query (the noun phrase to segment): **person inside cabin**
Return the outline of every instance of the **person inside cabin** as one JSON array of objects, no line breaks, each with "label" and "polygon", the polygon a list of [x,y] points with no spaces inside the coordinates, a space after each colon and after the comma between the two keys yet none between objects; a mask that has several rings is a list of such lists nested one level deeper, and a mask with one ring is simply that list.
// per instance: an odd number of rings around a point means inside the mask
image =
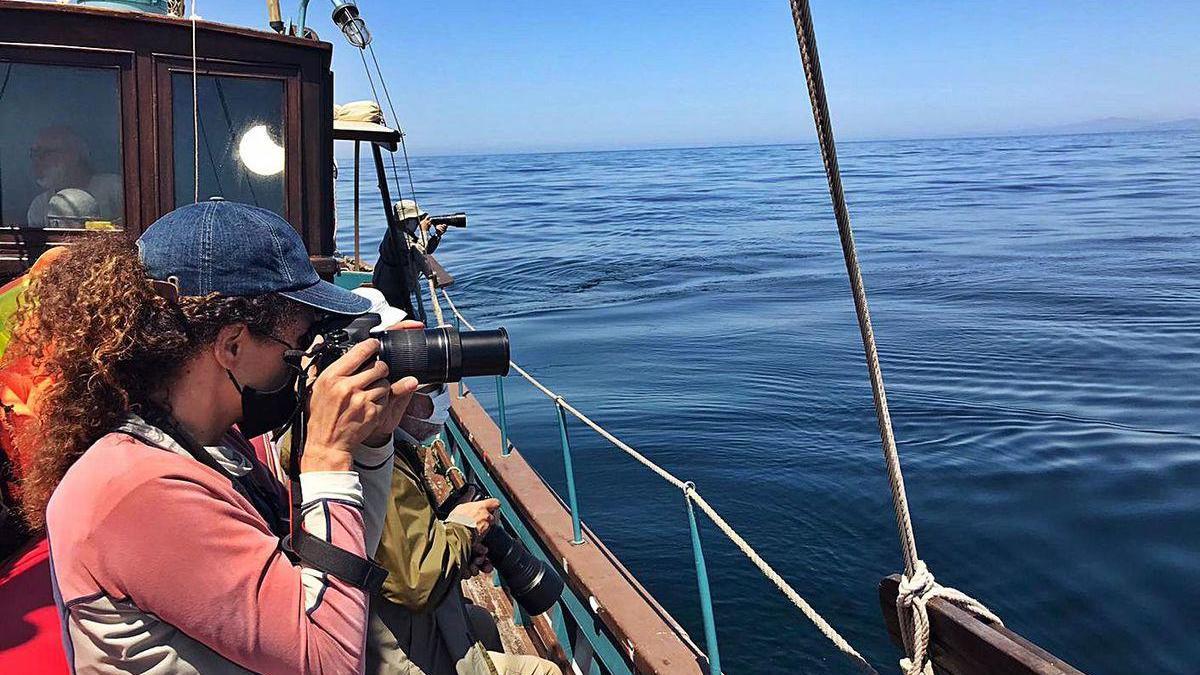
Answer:
[{"label": "person inside cabin", "polygon": [[[30,301],[19,308],[5,359],[32,358],[46,378],[33,424],[26,425],[19,445],[39,448],[21,481],[21,506],[31,528],[47,530],[65,650],[73,670],[98,673],[169,672],[354,673],[363,670],[369,584],[345,582],[328,564],[284,546],[288,533],[344,560],[365,561],[379,542],[391,482],[392,436],[418,385],[411,377],[389,385],[386,366],[374,359],[380,342],[363,340],[316,375],[296,358],[318,316],[363,314],[371,303],[318,278],[296,229],[268,210],[216,200],[182,207],[155,221],[135,244],[123,236],[98,233],[60,257],[29,282]],[[286,424],[299,405],[294,385],[301,376],[311,378],[308,419],[297,485],[300,519],[292,529],[283,488],[256,455],[247,439]],[[410,321],[394,328],[421,327]]]},{"label": "person inside cabin", "polygon": [[27,210],[26,225],[34,228],[57,227],[81,227],[87,221],[102,221],[117,222],[123,217],[123,190],[121,178],[115,174],[95,172],[92,166],[88,144],[76,131],[65,125],[53,125],[39,131],[29,152],[32,178],[43,191],[34,197]]}]

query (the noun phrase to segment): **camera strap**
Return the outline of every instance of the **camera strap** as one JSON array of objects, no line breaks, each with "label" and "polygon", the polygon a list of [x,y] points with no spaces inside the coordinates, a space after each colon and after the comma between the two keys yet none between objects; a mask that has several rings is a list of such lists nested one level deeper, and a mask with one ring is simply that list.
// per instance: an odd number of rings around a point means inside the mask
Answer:
[{"label": "camera strap", "polygon": [[283,540],[283,546],[294,554],[308,566],[335,577],[355,587],[372,594],[381,588],[388,575],[387,570],[370,560],[361,557],[333,545],[302,530],[298,529]]},{"label": "camera strap", "polygon": [[387,570],[368,558],[364,558],[336,546],[305,531],[302,527],[301,509],[303,502],[300,483],[300,464],[305,440],[306,422],[304,411],[307,404],[307,391],[304,387],[302,401],[292,423],[288,470],[291,498],[291,534],[283,540],[284,549],[309,566],[374,595],[381,587],[388,575]]}]

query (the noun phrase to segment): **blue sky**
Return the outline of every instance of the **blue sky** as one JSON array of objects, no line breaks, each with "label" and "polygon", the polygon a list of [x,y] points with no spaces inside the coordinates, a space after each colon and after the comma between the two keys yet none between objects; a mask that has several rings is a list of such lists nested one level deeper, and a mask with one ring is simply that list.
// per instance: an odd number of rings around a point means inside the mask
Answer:
[{"label": "blue sky", "polygon": [[[360,7],[369,24],[413,153],[591,149],[804,141],[814,136],[788,4],[785,0],[592,2],[360,0]],[[813,0],[813,11],[836,132],[840,138],[904,138],[997,133],[1115,116],[1160,120],[1200,116],[1200,12],[1194,2],[1040,2]],[[335,87],[339,102],[371,97],[358,55],[331,23],[329,2],[313,0],[308,23],[335,46]],[[253,0],[200,0],[198,10],[205,19],[248,25],[266,25],[263,4]],[[294,13],[295,3],[283,0],[285,16]]]}]

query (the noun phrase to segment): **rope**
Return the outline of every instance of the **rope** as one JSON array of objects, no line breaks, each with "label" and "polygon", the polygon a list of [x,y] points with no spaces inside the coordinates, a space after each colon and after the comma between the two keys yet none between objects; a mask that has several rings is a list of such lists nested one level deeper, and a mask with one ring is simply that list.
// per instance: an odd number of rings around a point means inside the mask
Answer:
[{"label": "rope", "polygon": [[193,103],[194,161],[194,203],[198,203],[199,199],[199,126],[198,93],[197,40],[197,23],[200,18],[196,12],[196,0],[192,0],[192,12],[189,17],[191,24],[192,70]]},{"label": "rope", "polygon": [[928,601],[936,597],[940,598],[994,624],[1003,625],[999,618],[978,601],[955,589],[939,586],[923,561],[918,560],[915,574],[902,576],[896,604],[906,651],[911,657],[900,661],[901,669],[909,675],[933,675],[932,662],[927,660],[930,631],[927,608]]},{"label": "rope", "polygon": [[[373,98],[378,105],[380,100],[370,68],[366,60],[365,53],[365,49],[359,47],[360,58],[371,89]],[[392,177],[395,183],[396,195],[397,199],[401,201],[404,199],[404,193],[397,172],[394,159],[394,153],[389,151],[388,156],[391,167]],[[403,132],[401,132],[401,138],[403,141]],[[391,209],[391,204],[387,206]]]},{"label": "rope", "polygon": [[813,608],[734,530],[704,498],[690,488],[685,488],[685,493],[741,551],[779,591],[809,619],[825,637],[852,660],[863,672],[874,674],[878,672]]},{"label": "rope", "polygon": [[910,580],[897,601],[907,652],[911,656],[901,664],[910,675],[921,673],[928,646],[929,631],[925,605],[932,597],[943,597],[984,618],[998,622],[994,615],[979,603],[958,591],[937,585],[918,555],[898,452],[895,441],[860,265],[858,260],[842,184],[811,14],[808,0],[790,0],[798,44],[801,54],[813,115],[861,335],[892,497],[898,534],[905,563],[905,579]]},{"label": "rope", "polygon": [[440,326],[445,325],[442,309],[438,299],[433,280],[427,277],[426,279],[428,286],[429,292],[434,308],[437,325]]},{"label": "rope", "polygon": [[[685,497],[706,513],[718,528],[760,571],[827,638],[865,673],[876,674],[876,670],[785,580],[753,548],[695,489],[692,481],[683,481],[630,446],[599,425],[569,403],[560,395],[551,390],[514,362],[510,361],[511,368],[543,394],[632,458],[684,493]],[[468,329],[475,330],[474,326],[458,309],[445,289],[441,289],[443,297],[453,313]]]}]

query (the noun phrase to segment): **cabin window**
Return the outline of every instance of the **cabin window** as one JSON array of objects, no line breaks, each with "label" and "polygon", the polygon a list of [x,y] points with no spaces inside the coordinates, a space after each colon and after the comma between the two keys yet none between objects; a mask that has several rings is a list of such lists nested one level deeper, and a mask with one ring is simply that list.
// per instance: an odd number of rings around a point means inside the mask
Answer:
[{"label": "cabin window", "polygon": [[[197,77],[195,107],[193,103],[193,80],[191,74],[177,72],[172,75],[173,108],[174,192],[176,207],[217,196],[230,200],[256,205],[285,216],[284,81],[261,78],[202,75]],[[197,167],[199,176],[199,190],[195,189]]]},{"label": "cabin window", "polygon": [[0,60],[0,219],[3,225],[21,228],[107,228],[123,226],[125,218],[121,134],[119,69],[115,68],[52,65]]}]

